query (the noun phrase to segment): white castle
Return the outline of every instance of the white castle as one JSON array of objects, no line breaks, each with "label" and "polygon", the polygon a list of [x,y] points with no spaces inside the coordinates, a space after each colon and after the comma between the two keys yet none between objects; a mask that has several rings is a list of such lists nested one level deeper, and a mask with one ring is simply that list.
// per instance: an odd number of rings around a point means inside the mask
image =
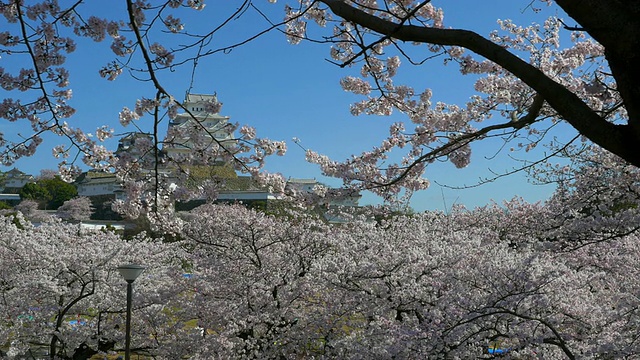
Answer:
[{"label": "white castle", "polygon": [[203,152],[218,148],[219,143],[229,150],[234,146],[232,133],[234,127],[229,122],[230,117],[220,115],[217,111],[220,106],[216,95],[194,94],[187,93],[183,106],[187,111],[178,114],[174,119],[169,122],[166,141],[163,151],[169,157],[176,160],[185,155],[196,151]]}]

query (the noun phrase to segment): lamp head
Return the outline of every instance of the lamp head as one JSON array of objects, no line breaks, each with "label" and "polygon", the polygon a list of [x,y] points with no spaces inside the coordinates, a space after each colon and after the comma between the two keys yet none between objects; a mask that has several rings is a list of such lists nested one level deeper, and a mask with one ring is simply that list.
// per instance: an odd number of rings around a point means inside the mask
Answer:
[{"label": "lamp head", "polygon": [[145,268],[145,267],[135,264],[125,264],[127,265],[122,265],[117,268],[122,277],[128,282],[132,282],[142,273]]}]

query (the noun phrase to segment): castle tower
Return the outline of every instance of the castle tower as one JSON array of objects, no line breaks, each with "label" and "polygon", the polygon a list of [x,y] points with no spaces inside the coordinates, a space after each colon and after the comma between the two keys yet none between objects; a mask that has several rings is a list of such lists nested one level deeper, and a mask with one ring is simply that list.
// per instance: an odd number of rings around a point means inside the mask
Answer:
[{"label": "castle tower", "polygon": [[163,150],[169,158],[179,161],[181,157],[196,153],[210,153],[215,154],[219,149],[220,144],[230,151],[234,144],[232,138],[233,126],[229,122],[229,116],[223,116],[218,113],[220,106],[216,95],[192,94],[187,93],[183,106],[187,111],[180,113],[170,121]]}]

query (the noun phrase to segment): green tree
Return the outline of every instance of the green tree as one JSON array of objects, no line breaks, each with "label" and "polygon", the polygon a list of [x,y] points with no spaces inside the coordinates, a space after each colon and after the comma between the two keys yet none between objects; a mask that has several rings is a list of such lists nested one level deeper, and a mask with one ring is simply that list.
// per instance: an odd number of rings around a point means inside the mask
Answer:
[{"label": "green tree", "polygon": [[22,199],[29,200],[33,200],[38,202],[41,207],[45,207],[51,199],[52,197],[48,190],[44,187],[38,182],[32,182],[24,185],[20,190],[19,194]]},{"label": "green tree", "polygon": [[77,196],[77,189],[71,184],[64,181],[59,177],[55,177],[48,179],[42,179],[35,182],[26,184],[20,191],[20,196],[24,199],[29,199],[37,201],[46,209],[56,209],[62,205],[66,201],[72,199]]},{"label": "green tree", "polygon": [[51,194],[51,198],[46,206],[50,209],[56,209],[61,206],[64,202],[74,198],[78,195],[77,188],[73,185],[64,181],[59,177],[53,177],[55,178],[45,179],[39,181],[46,190]]}]

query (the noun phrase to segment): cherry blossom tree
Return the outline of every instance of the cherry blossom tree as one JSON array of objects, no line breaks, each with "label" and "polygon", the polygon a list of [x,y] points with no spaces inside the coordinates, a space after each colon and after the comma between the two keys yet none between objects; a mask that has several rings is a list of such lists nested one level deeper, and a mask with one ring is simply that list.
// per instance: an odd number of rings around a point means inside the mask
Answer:
[{"label": "cherry blossom tree", "polygon": [[549,241],[564,239],[563,245],[571,248],[597,242],[605,242],[637,232],[639,195],[639,177],[638,168],[611,154],[598,147],[593,146],[572,156],[573,165],[558,166],[546,165],[543,171],[536,173],[540,180],[555,181],[559,188],[547,203],[546,208],[549,209],[548,228],[557,230],[547,233]]},{"label": "cherry blossom tree", "polygon": [[[240,208],[232,210],[206,206],[197,210],[185,229],[191,241],[200,246],[197,269],[203,273],[207,263],[229,266],[204,276],[198,287],[216,283],[216,289],[241,284],[241,290],[225,291],[236,295],[219,299],[214,310],[229,305],[234,309],[261,310],[261,319],[243,320],[228,333],[210,332],[227,346],[206,347],[238,356],[275,357],[290,354],[336,358],[411,358],[422,357],[493,358],[488,349],[499,349],[514,357],[589,358],[622,358],[637,355],[638,304],[637,258],[638,168],[595,146],[572,156],[578,160],[573,167],[549,167],[546,176],[562,183],[554,197],[544,204],[528,204],[519,199],[470,211],[459,207],[448,215],[436,212],[391,217],[373,222],[371,214],[350,216],[350,223],[329,227],[313,226],[314,231],[321,231],[313,241],[319,249],[301,279],[281,274],[296,273],[295,257],[287,252],[288,263],[277,262],[269,275],[253,272],[280,256],[278,245],[297,250],[294,244],[277,241],[290,231],[289,225]],[[231,310],[219,313],[212,323],[232,325]],[[311,296],[296,297],[295,285],[307,284]],[[297,230],[307,226],[300,217],[295,221]],[[203,297],[197,307],[202,308],[209,302]],[[230,268],[242,268],[237,278]],[[226,274],[213,282],[213,274]],[[269,332],[275,323],[279,331]]]},{"label": "cherry blossom tree", "polygon": [[73,199],[66,201],[57,210],[57,216],[63,219],[73,221],[81,221],[89,219],[93,211],[91,201],[88,197],[78,197]]},{"label": "cherry blossom tree", "polygon": [[13,208],[22,214],[26,218],[31,222],[41,222],[47,220],[52,216],[44,210],[40,210],[40,204],[34,200],[27,199],[22,201]]},{"label": "cherry blossom tree", "polygon": [[15,208],[15,210],[22,212],[27,217],[39,210],[38,209],[39,204],[34,200],[26,199],[28,200],[23,200],[13,208]]},{"label": "cherry blossom tree", "polygon": [[[553,199],[544,204],[527,204],[519,200],[472,210],[457,207],[449,214],[436,212],[388,217],[377,221],[368,212],[343,216],[350,222],[331,226],[306,212],[289,209],[289,215],[276,217],[235,205],[204,205],[183,216],[178,239],[169,243],[140,236],[126,242],[111,232],[82,233],[78,228],[53,221],[36,228],[21,218],[4,218],[1,235],[3,320],[2,338],[11,344],[10,355],[45,346],[60,357],[122,349],[123,283],[114,268],[123,262],[141,262],[149,267],[136,283],[135,352],[159,357],[284,358],[315,357],[338,358],[493,358],[488,349],[498,348],[514,357],[591,358],[623,358],[637,355],[639,272],[636,222],[625,223],[638,213],[633,185],[638,183],[637,170],[618,178],[621,187],[608,193],[604,180],[633,168],[606,152],[597,151],[589,158],[604,165],[595,173],[586,167],[556,169],[566,182]],[[592,193],[571,190],[596,183]],[[568,205],[560,213],[555,198]],[[31,303],[23,301],[26,293],[33,294]],[[83,326],[70,326],[75,319]]]},{"label": "cherry blossom tree", "polygon": [[316,217],[304,214],[291,217],[274,217],[236,205],[204,205],[192,211],[192,217],[185,226],[184,235],[192,251],[190,260],[193,267],[192,282],[196,292],[190,306],[190,314],[204,330],[202,342],[197,349],[199,356],[208,357],[214,355],[236,358],[286,358],[313,355],[314,339],[318,339],[318,324],[326,315],[322,309],[323,286],[314,274],[315,264],[323,259],[327,252],[326,237],[331,232],[330,228]]},{"label": "cherry blossom tree", "polygon": [[0,273],[1,311],[3,324],[0,328],[0,338],[3,344],[10,344],[7,353],[11,356],[48,353],[50,358],[71,359],[86,359],[100,351],[104,353],[122,349],[124,345],[125,282],[117,272],[116,266],[132,262],[146,265],[145,273],[136,283],[134,337],[136,351],[143,352],[156,350],[158,340],[150,339],[152,320],[162,313],[166,303],[181,289],[181,274],[178,250],[170,251],[164,244],[141,237],[125,241],[112,232],[104,231],[84,233],[80,228],[54,220],[35,227],[19,215],[15,218],[1,217],[0,256],[2,264]]},{"label": "cherry blossom tree", "polygon": [[[278,219],[236,206],[206,206],[196,209],[186,221],[184,236],[192,250],[193,284],[196,290],[189,313],[196,318],[203,331],[199,342],[200,356],[267,358],[311,356],[333,358],[410,358],[423,357],[492,358],[489,348],[498,348],[515,357],[587,358],[592,357],[621,358],[637,355],[638,292],[637,231],[621,231],[615,236],[609,236],[616,227],[598,223],[599,216],[577,222],[570,216],[585,209],[580,203],[558,215],[555,203],[531,205],[516,199],[501,206],[489,206],[471,211],[459,207],[449,215],[435,212],[372,221],[371,217],[354,215],[348,223],[330,227],[304,217]],[[590,241],[577,238],[586,234],[581,228],[588,230]]]}]

